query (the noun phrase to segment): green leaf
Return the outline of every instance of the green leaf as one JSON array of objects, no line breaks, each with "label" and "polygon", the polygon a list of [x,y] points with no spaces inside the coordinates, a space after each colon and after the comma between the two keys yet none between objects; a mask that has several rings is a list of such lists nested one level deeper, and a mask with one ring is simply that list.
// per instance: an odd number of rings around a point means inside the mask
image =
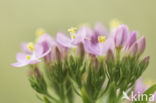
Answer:
[{"label": "green leaf", "polygon": [[143,101],[137,101],[133,103],[148,103],[152,93],[153,95],[156,90],[156,84],[155,84],[153,85],[142,94],[146,94],[147,95],[147,99],[146,96],[144,96]]}]

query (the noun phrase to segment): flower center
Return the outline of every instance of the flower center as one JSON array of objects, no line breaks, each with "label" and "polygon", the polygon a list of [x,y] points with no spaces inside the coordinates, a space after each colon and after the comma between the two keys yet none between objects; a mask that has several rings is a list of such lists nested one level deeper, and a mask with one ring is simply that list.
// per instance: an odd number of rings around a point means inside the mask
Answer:
[{"label": "flower center", "polygon": [[34,51],[34,44],[31,42],[27,44],[27,48],[32,51]]},{"label": "flower center", "polygon": [[26,55],[26,59],[30,60],[31,58],[31,56],[30,55]]},{"label": "flower center", "polygon": [[68,32],[71,34],[75,34],[75,33],[77,29],[78,28],[72,27],[68,29]]},{"label": "flower center", "polygon": [[104,43],[106,39],[106,37],[104,36],[98,36],[98,40],[100,43]]},{"label": "flower center", "polygon": [[68,32],[70,33],[72,39],[75,39],[76,37],[76,32],[77,28],[73,27],[72,26],[69,30],[68,28]]}]

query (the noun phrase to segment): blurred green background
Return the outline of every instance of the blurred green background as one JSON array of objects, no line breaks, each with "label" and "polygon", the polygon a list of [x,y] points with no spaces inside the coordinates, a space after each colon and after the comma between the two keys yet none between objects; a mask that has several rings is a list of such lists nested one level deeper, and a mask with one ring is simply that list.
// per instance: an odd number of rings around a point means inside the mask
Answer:
[{"label": "blurred green background", "polygon": [[48,33],[55,35],[57,31],[64,30],[72,26],[82,23],[90,23],[92,24],[97,22],[95,21],[101,21],[107,25],[112,18],[117,18],[127,24],[132,29],[138,30],[141,35],[145,35],[147,39],[147,48],[145,54],[151,56],[151,61],[148,70],[144,73],[143,78],[148,80],[149,79],[154,82],[156,77],[156,33],[156,0],[0,0],[0,103],[41,103],[35,96],[34,91],[30,88],[29,83],[27,79],[26,72],[26,68],[14,68],[10,66],[10,63],[15,62],[15,55],[19,50],[19,44],[23,41],[33,41],[35,38],[35,30],[40,27],[46,29]]}]

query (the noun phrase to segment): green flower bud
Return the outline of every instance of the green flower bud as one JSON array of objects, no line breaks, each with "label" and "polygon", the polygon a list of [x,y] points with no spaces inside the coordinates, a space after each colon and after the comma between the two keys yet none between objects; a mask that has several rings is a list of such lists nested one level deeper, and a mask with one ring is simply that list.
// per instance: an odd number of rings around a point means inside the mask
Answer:
[{"label": "green flower bud", "polygon": [[47,85],[44,79],[42,74],[40,72],[38,68],[36,66],[36,68],[32,70],[32,68],[29,72],[29,76],[28,74],[29,78],[29,81],[31,85],[32,88],[37,92],[41,94],[46,94],[47,92]]}]

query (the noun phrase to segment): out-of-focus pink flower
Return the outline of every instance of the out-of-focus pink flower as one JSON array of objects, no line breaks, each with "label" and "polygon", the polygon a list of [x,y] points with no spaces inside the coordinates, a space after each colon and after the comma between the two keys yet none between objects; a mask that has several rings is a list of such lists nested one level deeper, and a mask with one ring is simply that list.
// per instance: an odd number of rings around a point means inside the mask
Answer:
[{"label": "out-of-focus pink flower", "polygon": [[107,53],[107,55],[106,60],[109,61],[113,61],[114,59],[114,54],[112,50],[110,48]]},{"label": "out-of-focus pink flower", "polygon": [[[149,87],[146,85],[145,84],[140,77],[136,82],[135,85],[134,90],[134,94],[138,95],[137,94],[139,95],[144,93]],[[156,92],[152,95],[154,95],[154,99],[156,102]]]},{"label": "out-of-focus pink flower", "polygon": [[141,78],[139,78],[136,82],[135,84],[134,91],[135,94],[143,94],[148,87],[144,84]]}]

